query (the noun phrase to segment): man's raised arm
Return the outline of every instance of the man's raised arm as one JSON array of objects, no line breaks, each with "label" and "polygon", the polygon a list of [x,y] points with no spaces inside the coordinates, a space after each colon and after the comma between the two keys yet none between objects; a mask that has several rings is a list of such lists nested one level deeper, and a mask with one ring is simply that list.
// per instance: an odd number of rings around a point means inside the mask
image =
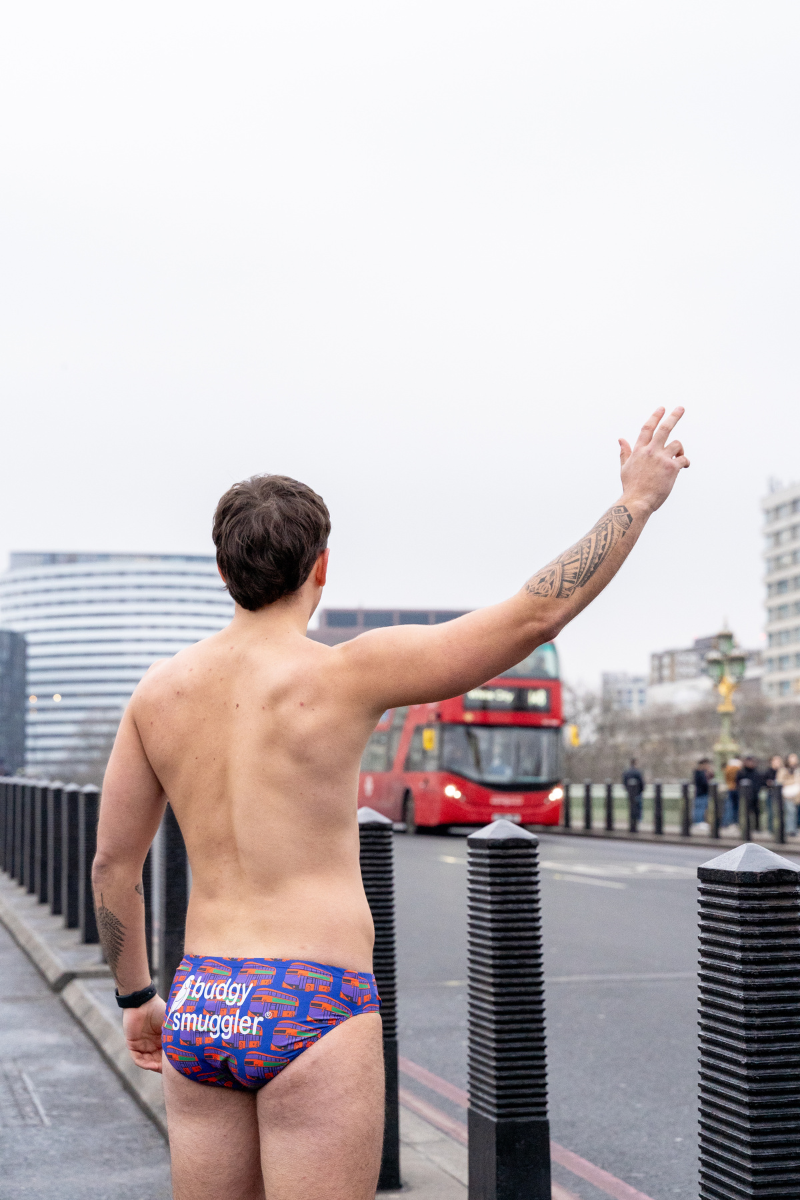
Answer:
[{"label": "man's raised arm", "polygon": [[550,640],[606,587],[629,554],[651,514],[665,502],[681,469],[690,465],[679,440],[667,441],[684,410],[677,407],[667,418],[660,407],[645,424],[633,449],[620,438],[623,493],[584,538],[535,573],[515,597],[436,627],[411,626],[373,631],[337,647],[354,689],[363,698],[373,701],[376,712],[399,705],[439,700],[463,693],[514,666],[541,644]]}]

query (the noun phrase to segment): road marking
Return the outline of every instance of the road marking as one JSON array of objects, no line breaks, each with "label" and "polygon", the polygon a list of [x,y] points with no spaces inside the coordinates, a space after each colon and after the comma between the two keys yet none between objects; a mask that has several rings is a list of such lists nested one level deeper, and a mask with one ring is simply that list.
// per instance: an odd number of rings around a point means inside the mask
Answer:
[{"label": "road marking", "polygon": [[438,855],[438,861],[448,864],[453,864],[466,865],[468,859],[464,858],[447,855]]},{"label": "road marking", "polygon": [[[571,1151],[551,1141],[550,1148],[552,1160],[617,1200],[652,1200],[646,1195]],[[400,1102],[436,1127],[464,1145],[468,1145],[467,1125],[455,1120],[405,1089],[400,1088]],[[398,1061],[401,1072],[466,1110],[470,1106],[467,1092],[444,1080],[403,1056],[399,1056]],[[554,1185],[553,1200],[568,1200],[563,1196],[559,1196]]]},{"label": "road marking", "polygon": [[555,872],[552,876],[554,880],[559,881],[583,884],[623,890],[627,889],[627,884],[609,880]]},{"label": "road marking", "polygon": [[[561,877],[576,881],[575,876],[583,876],[589,879],[603,879],[624,878],[671,880],[696,880],[696,868],[678,865],[647,862],[598,864],[551,860],[541,860],[539,866],[544,870],[564,873]],[[467,858],[443,854],[438,856],[438,861],[450,865],[467,865]]]},{"label": "road marking", "polygon": [[[587,983],[671,981],[694,980],[697,976],[696,971],[686,972],[615,973],[605,974],[581,974],[557,976],[544,976],[544,984]],[[446,980],[429,983],[421,982],[413,985],[414,989],[427,986],[440,987],[467,987],[468,980]]]}]

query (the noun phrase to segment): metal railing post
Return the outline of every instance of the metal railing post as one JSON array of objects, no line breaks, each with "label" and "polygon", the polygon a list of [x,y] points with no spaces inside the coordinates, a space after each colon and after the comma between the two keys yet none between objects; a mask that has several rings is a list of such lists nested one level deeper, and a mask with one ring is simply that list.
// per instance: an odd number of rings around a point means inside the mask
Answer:
[{"label": "metal railing post", "polygon": [[551,1200],[549,1129],[547,1114],[544,1004],[539,895],[538,838],[503,818],[470,835],[467,840],[468,915],[469,1109],[468,1114],[469,1200]]},{"label": "metal railing post", "polygon": [[688,781],[681,782],[681,835],[689,838],[691,830],[691,802],[690,785]]},{"label": "metal railing post", "polygon": [[663,835],[663,785],[661,780],[655,782],[654,789],[654,833],[658,835]]},{"label": "metal railing post", "polygon": [[5,776],[0,779],[0,869],[6,871],[6,832],[7,814],[8,784]]},{"label": "metal railing post", "polygon": [[34,801],[35,785],[27,781],[22,787],[22,817],[23,825],[22,872],[20,881],[28,893],[34,893],[35,889],[34,878],[35,869],[34,856]]},{"label": "metal railing post", "polygon": [[592,780],[585,780],[584,785],[584,830],[592,830]]},{"label": "metal railing post", "polygon": [[47,853],[47,877],[48,898],[52,915],[62,914],[62,814],[63,782],[54,781],[48,786],[46,819]]},{"label": "metal railing post", "polygon": [[746,842],[750,842],[751,832],[751,806],[752,784],[749,779],[744,779],[738,784],[739,804],[739,823],[742,837]]},{"label": "metal railing post", "polygon": [[564,795],[563,799],[562,822],[563,827],[567,829],[571,828],[571,808],[570,785],[570,781],[564,781],[563,787]]},{"label": "metal railing post", "polygon": [[79,909],[78,905],[79,887],[79,786],[74,783],[68,785],[63,789],[62,808],[62,911],[66,928],[79,928]]},{"label": "metal railing post", "polygon": [[47,811],[49,792],[49,786],[47,782],[41,780],[34,790],[34,886],[40,903],[47,903],[49,898],[48,887],[48,858]]},{"label": "metal railing post", "polygon": [[373,810],[362,806],[358,811],[361,874],[374,925],[375,934],[373,968],[381,1001],[381,1014],[383,1025],[383,1049],[385,1072],[385,1116],[383,1150],[378,1186],[379,1191],[400,1189],[398,1037],[397,1020],[397,984],[392,821]]},{"label": "metal railing post", "polygon": [[24,821],[23,817],[24,803],[24,783],[18,779],[14,786],[14,840],[12,877],[21,885],[23,881],[23,829]]},{"label": "metal railing post", "polygon": [[605,784],[605,830],[611,832],[614,828],[614,808],[613,783],[611,779],[606,779]]},{"label": "metal railing post", "polygon": [[799,866],[752,842],[725,853],[698,868],[700,923],[700,1200],[721,1200],[769,1197],[773,1200],[794,1200],[800,1193],[800,910]]},{"label": "metal railing post", "polygon": [[99,940],[92,886],[92,865],[95,857],[100,791],[95,785],[86,785],[80,789],[78,809],[79,815],[78,880],[78,924],[81,931],[81,942],[88,944],[97,944]]},{"label": "metal railing post", "polygon": [[158,974],[159,993],[166,999],[184,952],[185,924],[189,890],[188,883],[188,866],[184,839],[171,805],[167,804],[161,827],[162,837],[159,865],[161,875],[159,892],[160,896]]},{"label": "metal railing post", "polygon": [[638,828],[638,795],[635,790],[635,784],[629,782],[627,786],[629,813],[629,832],[637,832]]},{"label": "metal railing post", "polygon": [[785,844],[786,837],[785,830],[785,815],[782,791],[782,784],[775,783],[771,789],[772,793],[773,813],[774,827],[776,831],[776,840],[778,844]]},{"label": "metal railing post", "polygon": [[710,827],[710,836],[715,839],[720,838],[720,801],[717,781],[711,781],[709,785],[709,801],[711,818]]}]

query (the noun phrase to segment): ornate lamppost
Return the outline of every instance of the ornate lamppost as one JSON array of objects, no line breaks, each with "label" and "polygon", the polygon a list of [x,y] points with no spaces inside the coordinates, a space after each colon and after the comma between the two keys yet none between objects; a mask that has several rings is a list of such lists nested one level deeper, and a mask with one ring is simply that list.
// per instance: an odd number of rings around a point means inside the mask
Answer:
[{"label": "ornate lamppost", "polygon": [[746,655],[740,650],[736,649],[733,634],[727,630],[723,630],[714,639],[716,648],[708,653],[705,658],[706,669],[722,699],[717,708],[721,721],[720,738],[713,747],[716,761],[717,778],[720,783],[724,781],[723,769],[729,759],[737,753],[739,748],[731,733],[731,719],[735,709],[732,699],[733,694],[744,676],[746,661]]}]

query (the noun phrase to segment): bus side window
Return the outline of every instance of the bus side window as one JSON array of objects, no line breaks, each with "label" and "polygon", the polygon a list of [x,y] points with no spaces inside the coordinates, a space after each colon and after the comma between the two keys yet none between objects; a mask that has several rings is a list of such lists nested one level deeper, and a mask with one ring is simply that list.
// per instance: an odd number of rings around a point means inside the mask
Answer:
[{"label": "bus side window", "polygon": [[438,769],[438,730],[434,727],[428,727],[418,726],[414,731],[406,759],[405,771],[425,771]]},{"label": "bus side window", "polygon": [[397,708],[394,712],[391,729],[389,735],[388,758],[388,769],[392,769],[394,765],[402,736],[406,718],[408,711],[408,706]]},{"label": "bus side window", "polygon": [[361,771],[377,772],[389,770],[388,751],[389,733],[385,731],[376,731],[370,737],[362,757],[361,766]]}]

